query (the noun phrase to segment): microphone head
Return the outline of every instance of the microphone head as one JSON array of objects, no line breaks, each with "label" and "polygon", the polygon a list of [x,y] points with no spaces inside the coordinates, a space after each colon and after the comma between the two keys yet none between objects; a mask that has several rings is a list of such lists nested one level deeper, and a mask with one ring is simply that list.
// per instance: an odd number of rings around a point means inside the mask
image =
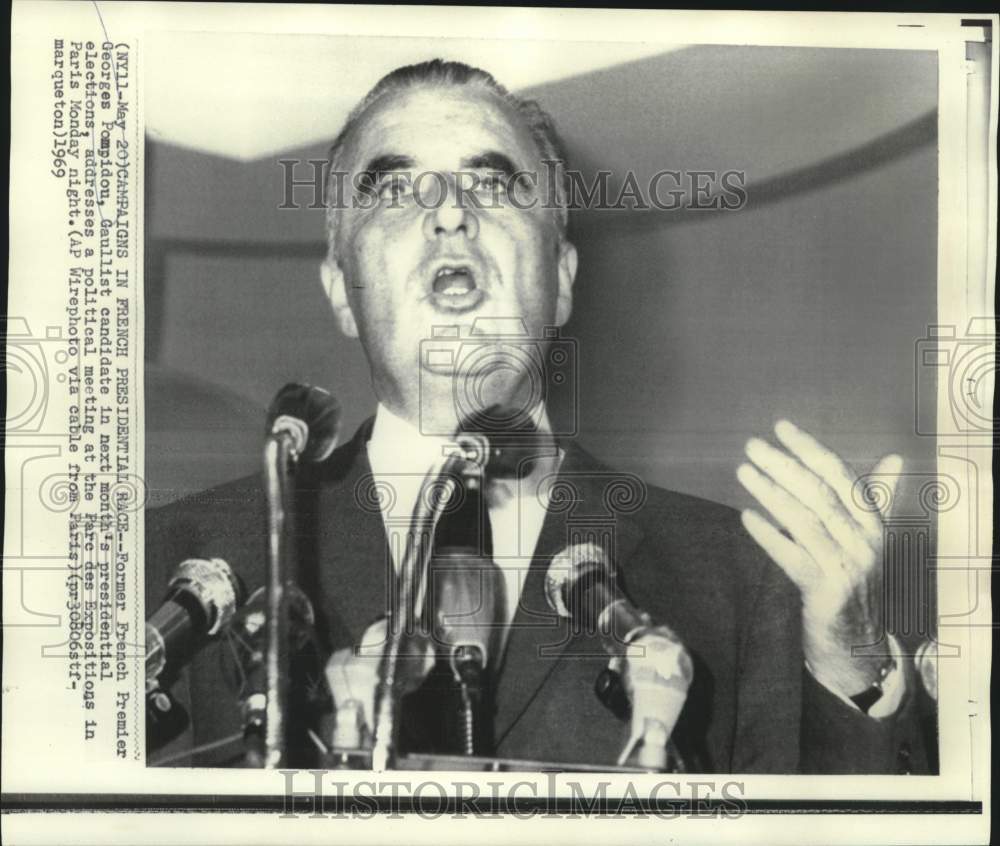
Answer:
[{"label": "microphone head", "polygon": [[552,560],[546,573],[545,582],[545,595],[550,608],[560,616],[566,618],[574,617],[568,602],[569,593],[579,578],[586,574],[608,578],[613,578],[613,570],[603,548],[593,543],[577,543],[564,548]]},{"label": "microphone head", "polygon": [[496,659],[504,610],[504,583],[502,573],[492,560],[474,555],[455,555],[443,554],[434,556],[430,564],[429,579],[431,594],[429,605],[431,612],[431,638],[437,651],[454,657],[457,649],[467,656],[476,654],[483,668]]},{"label": "microphone head", "polygon": [[336,447],[339,439],[342,414],[341,406],[334,396],[322,388],[298,383],[288,383],[277,393],[268,410],[266,435],[270,436],[283,431],[291,435],[295,452],[300,460],[307,462],[320,462],[328,458]]},{"label": "microphone head", "polygon": [[491,454],[491,447],[489,439],[481,433],[459,431],[455,438],[454,446],[458,453],[465,461],[474,466],[476,472],[485,472],[489,466]]},{"label": "microphone head", "polygon": [[483,439],[488,447],[480,464],[487,476],[494,478],[523,478],[530,474],[543,441],[532,420],[518,410],[511,410],[499,405],[495,405],[465,418],[459,428],[458,439],[472,436]]},{"label": "microphone head", "polygon": [[205,634],[213,637],[230,621],[245,598],[245,592],[242,582],[229,565],[222,558],[196,559],[184,560],[179,566],[169,584],[171,591],[182,591],[195,598],[204,614],[207,627]]}]

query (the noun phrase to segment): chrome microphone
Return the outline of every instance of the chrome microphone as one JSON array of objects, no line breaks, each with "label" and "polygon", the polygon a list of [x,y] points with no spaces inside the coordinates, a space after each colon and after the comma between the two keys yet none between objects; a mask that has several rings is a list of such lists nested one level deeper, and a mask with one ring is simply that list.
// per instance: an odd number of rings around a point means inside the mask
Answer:
[{"label": "chrome microphone", "polygon": [[456,680],[470,682],[468,675],[478,673],[496,664],[502,621],[505,617],[503,575],[493,560],[474,548],[443,547],[436,552],[430,564],[432,618],[430,622],[433,643],[441,654],[447,658]]},{"label": "chrome microphone", "polygon": [[203,643],[220,632],[232,618],[244,599],[244,588],[239,578],[225,561],[219,558],[207,559],[188,559],[181,563],[169,583],[167,595],[161,605],[146,622],[146,680],[147,690],[155,688],[166,665],[181,666],[189,660]]}]

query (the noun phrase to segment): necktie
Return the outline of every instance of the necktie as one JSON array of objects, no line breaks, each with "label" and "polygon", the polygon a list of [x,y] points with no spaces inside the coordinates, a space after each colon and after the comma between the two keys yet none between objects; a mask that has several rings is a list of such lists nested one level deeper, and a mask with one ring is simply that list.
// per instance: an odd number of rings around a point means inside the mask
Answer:
[{"label": "necktie", "polygon": [[419,689],[403,700],[402,735],[411,752],[484,755],[492,752],[492,672],[499,654],[501,627],[506,619],[503,577],[492,559],[493,547],[489,510],[476,479],[473,484],[458,482],[435,529],[427,595],[425,620],[436,648],[435,666]]}]

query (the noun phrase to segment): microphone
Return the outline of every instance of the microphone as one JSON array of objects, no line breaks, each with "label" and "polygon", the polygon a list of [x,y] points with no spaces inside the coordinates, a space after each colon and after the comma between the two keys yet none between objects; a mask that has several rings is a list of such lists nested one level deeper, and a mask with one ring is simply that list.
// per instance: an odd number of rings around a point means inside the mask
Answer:
[{"label": "microphone", "polygon": [[483,670],[489,665],[495,664],[504,602],[502,573],[493,561],[457,548],[442,548],[432,559],[431,568],[433,613],[430,621],[433,643],[447,659],[457,681],[473,681],[468,675]]},{"label": "microphone", "polygon": [[559,616],[570,619],[578,631],[601,632],[605,640],[605,646],[612,652],[618,647],[629,643],[641,629],[653,627],[649,615],[633,606],[618,584],[616,571],[609,564],[605,551],[594,543],[568,546],[554,557],[546,573],[545,592],[548,604]]},{"label": "microphone", "polygon": [[288,383],[278,391],[268,410],[266,433],[269,437],[285,433],[291,438],[291,448],[295,456],[306,462],[322,462],[333,452],[339,440],[342,412],[340,404],[331,393],[321,388],[300,383]]},{"label": "microphone", "polygon": [[174,666],[181,666],[191,658],[203,642],[217,634],[231,619],[245,597],[242,582],[225,561],[217,557],[207,560],[191,558],[181,563],[169,583],[167,595],[161,605],[146,622],[146,691],[156,688],[159,677],[168,663]]},{"label": "microphone", "polygon": [[623,766],[637,746],[639,766],[654,770],[663,770],[668,764],[667,745],[684,704],[693,675],[693,665],[689,654],[675,634],[666,625],[655,625],[647,613],[635,607],[624,594],[603,549],[595,544],[573,544],[555,556],[546,574],[545,593],[550,608],[562,617],[570,619],[579,630],[601,633],[604,648],[613,655],[624,655],[624,682],[631,713],[630,735],[617,763]]},{"label": "microphone", "polygon": [[459,428],[460,436],[477,436],[484,439],[484,453],[473,460],[481,465],[488,478],[510,478],[523,479],[531,473],[544,447],[551,447],[551,437],[541,435],[532,420],[519,409],[496,404],[465,417]]},{"label": "microphone", "polygon": [[[452,537],[445,541],[438,534],[439,523],[455,524],[447,517],[464,504],[469,520],[466,530],[479,525],[479,511],[472,506],[481,501],[480,495],[491,455],[490,441],[484,434],[459,429],[445,456],[426,475],[417,498],[397,579],[398,588],[390,613],[389,641],[381,664],[375,699],[373,765],[376,770],[389,769],[399,745],[400,726],[397,720],[403,692],[400,682],[400,662],[416,624],[427,622],[427,593],[435,590],[433,569],[436,561],[440,571],[442,563],[480,549],[478,538],[468,550],[469,538]],[[437,644],[451,661],[451,673],[474,680],[489,659],[489,647],[482,643],[442,643]],[[442,596],[457,599],[464,588],[448,576],[450,586]],[[430,612],[431,627],[438,621],[436,609]],[[422,654],[423,643],[418,643],[418,656]],[[446,546],[451,551],[443,555]]]}]

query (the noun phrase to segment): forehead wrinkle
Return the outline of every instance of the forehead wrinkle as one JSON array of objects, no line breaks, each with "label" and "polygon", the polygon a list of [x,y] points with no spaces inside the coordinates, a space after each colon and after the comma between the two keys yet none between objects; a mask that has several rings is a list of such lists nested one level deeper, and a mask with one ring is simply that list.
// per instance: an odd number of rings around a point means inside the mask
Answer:
[{"label": "forehead wrinkle", "polygon": [[[403,147],[413,136],[431,138],[439,134],[441,125],[445,124],[445,131],[469,132],[469,149],[456,151],[454,165],[486,152],[500,152],[515,160],[534,161],[539,155],[534,139],[516,113],[505,103],[487,91],[465,87],[443,87],[422,86],[393,94],[372,104],[370,111],[362,116],[350,141],[345,162],[359,160],[365,151],[391,150],[417,160],[421,141],[415,145]],[[462,120],[470,114],[470,106],[478,107],[478,121]],[[400,138],[389,138],[385,136],[401,126],[405,129]],[[422,111],[418,106],[421,99],[429,100],[430,108]]]}]

